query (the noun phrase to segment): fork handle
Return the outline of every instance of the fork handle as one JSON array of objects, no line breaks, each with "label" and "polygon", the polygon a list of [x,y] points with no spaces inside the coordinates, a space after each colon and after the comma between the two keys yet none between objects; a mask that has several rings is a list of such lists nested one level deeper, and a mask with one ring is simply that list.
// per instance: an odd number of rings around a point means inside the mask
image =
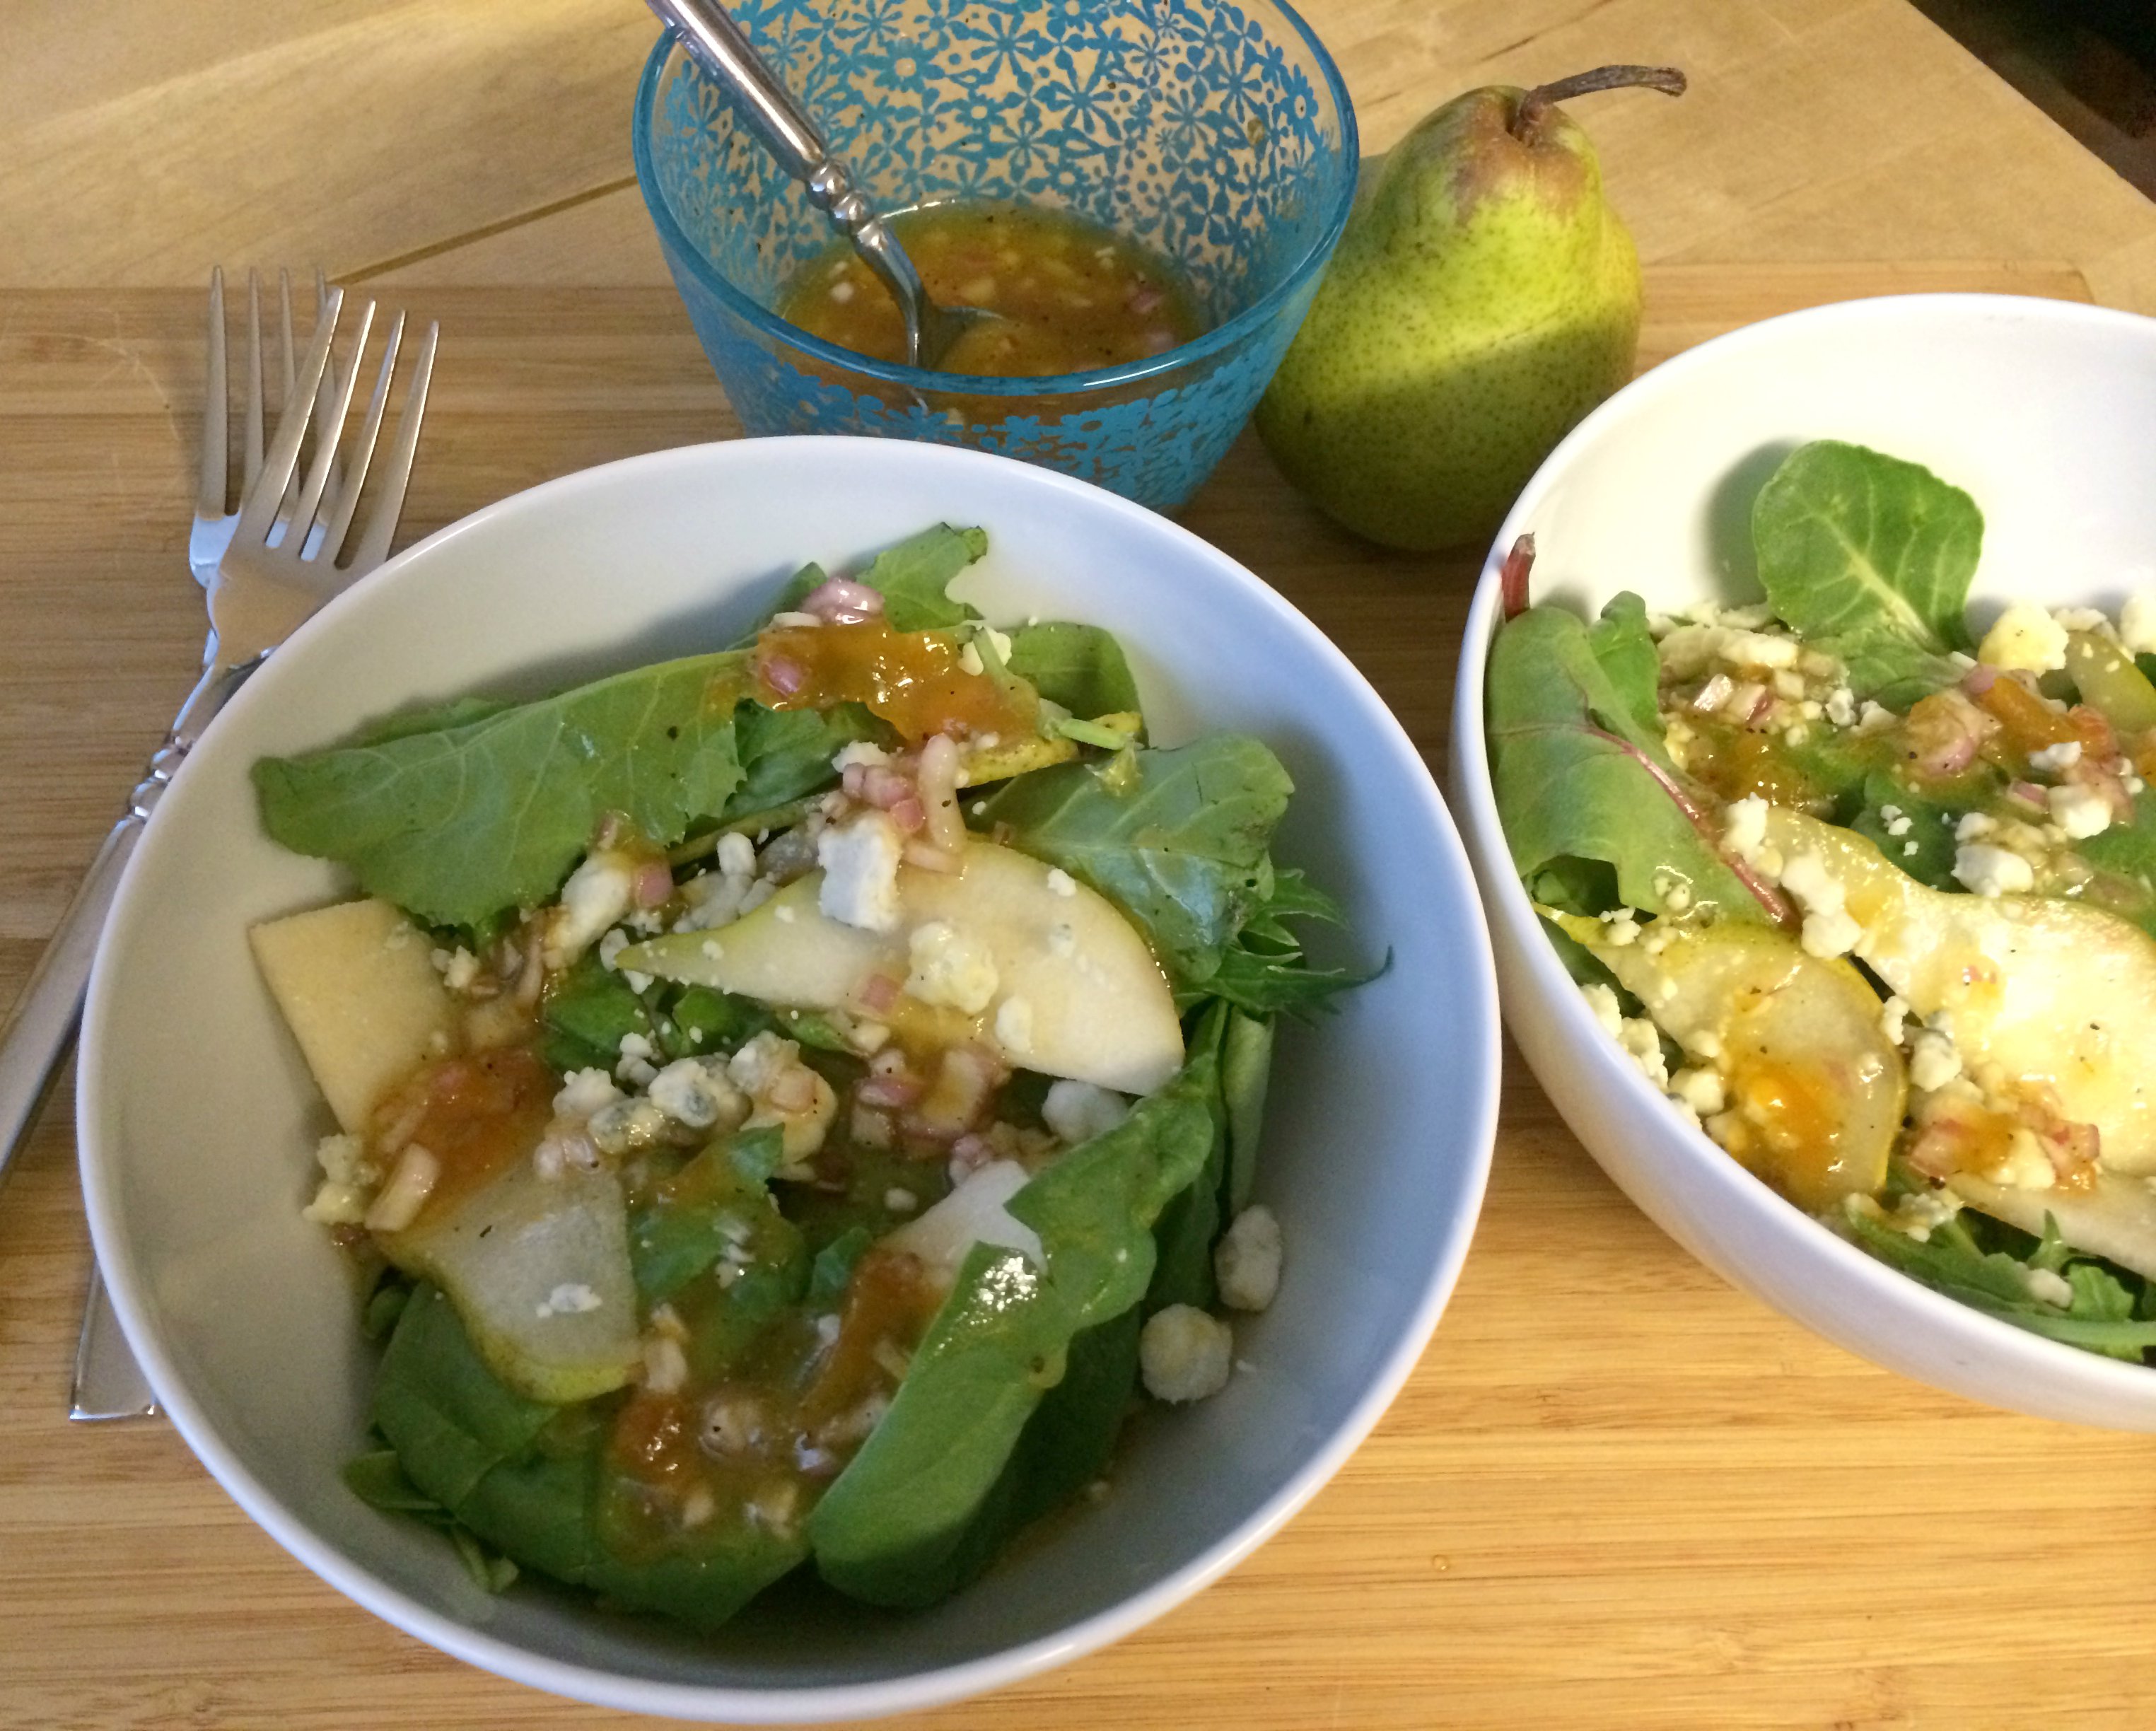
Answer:
[{"label": "fork handle", "polygon": [[96,948],[125,867],[147,821],[201,732],[251,669],[228,667],[213,651],[198,686],[131,795],[127,810],[105,839],[0,1030],[0,1181],[3,1181],[78,1025]]}]

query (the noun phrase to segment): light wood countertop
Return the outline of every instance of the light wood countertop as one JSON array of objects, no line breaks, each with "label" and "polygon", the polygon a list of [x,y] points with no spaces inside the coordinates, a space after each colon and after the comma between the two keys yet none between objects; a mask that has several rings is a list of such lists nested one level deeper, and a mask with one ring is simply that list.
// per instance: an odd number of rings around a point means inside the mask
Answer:
[{"label": "light wood countertop", "polygon": [[[1246,1564],[1153,1627],[1059,1673],[909,1723],[957,1728],[1910,1727],[2138,1726],[2152,1718],[2146,1611],[2156,1595],[2156,1441],[2010,1417],[1888,1377],[1722,1286],[1615,1193],[1514,1061],[1487,1209],[1457,1296],[1409,1389],[1335,1482]],[[182,560],[200,379],[199,289],[211,263],[322,264],[442,318],[444,357],[405,538],[555,473],[736,430],[670,290],[629,169],[628,104],[654,27],[634,0],[115,3],[98,11],[14,8],[0,60],[0,1003],[12,998],[193,674],[203,616]],[[1908,287],[2005,287],[2156,312],[2156,209],[1900,0],[1312,0],[1305,10],[1341,62],[1373,151],[1455,90],[1621,59],[1676,62],[1695,81],[1681,102],[1630,92],[1580,106],[1650,270],[1643,365],[1730,325],[1812,301]],[[64,1083],[0,1201],[0,1725],[34,1728],[627,1726],[628,1718],[540,1696],[446,1659],[345,1602],[253,1527],[161,1423],[69,1429],[63,1414],[87,1257]],[[1386,556],[1316,519],[1247,439],[1183,517],[1307,610],[1361,665],[1437,765],[1472,560]]]}]

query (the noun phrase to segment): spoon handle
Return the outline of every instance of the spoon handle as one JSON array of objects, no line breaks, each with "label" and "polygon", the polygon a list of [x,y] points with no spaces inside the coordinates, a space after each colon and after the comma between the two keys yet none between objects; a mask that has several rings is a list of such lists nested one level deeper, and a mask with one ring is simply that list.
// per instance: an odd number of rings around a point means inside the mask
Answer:
[{"label": "spoon handle", "polygon": [[918,358],[925,291],[916,271],[843,163],[832,153],[819,129],[757,52],[718,0],[646,0],[651,10],[675,32],[686,50],[721,86],[784,171],[804,184],[812,202],[831,218],[891,290],[906,318],[908,358]]}]

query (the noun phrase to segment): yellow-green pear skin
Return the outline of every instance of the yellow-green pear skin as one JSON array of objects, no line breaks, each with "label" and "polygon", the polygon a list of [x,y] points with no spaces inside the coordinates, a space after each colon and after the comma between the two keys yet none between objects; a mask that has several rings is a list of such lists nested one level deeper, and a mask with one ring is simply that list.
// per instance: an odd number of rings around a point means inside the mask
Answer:
[{"label": "yellow-green pear skin", "polygon": [[1640,320],[1641,277],[1632,239],[1604,198],[1599,162],[1585,132],[1553,105],[1545,105],[1514,135],[1524,91],[1491,86],[1462,95],[1429,116],[1389,154],[1359,196],[1310,312],[1257,410],[1256,426],[1287,479],[1324,511],[1360,534],[1397,547],[1435,550],[1488,539],[1528,478],[1562,436],[1631,375]]}]

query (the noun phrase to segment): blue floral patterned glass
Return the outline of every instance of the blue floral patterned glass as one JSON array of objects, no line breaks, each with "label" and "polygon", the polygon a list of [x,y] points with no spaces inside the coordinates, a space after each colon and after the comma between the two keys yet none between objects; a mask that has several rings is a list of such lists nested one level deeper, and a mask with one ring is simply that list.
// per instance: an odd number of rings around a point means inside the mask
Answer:
[{"label": "blue floral patterned glass", "polygon": [[733,15],[821,125],[837,153],[884,211],[948,200],[1014,200],[1071,211],[1127,234],[1180,265],[1194,286],[1209,327],[1199,339],[1142,362],[1044,379],[986,379],[872,361],[804,333],[770,311],[793,271],[832,243],[832,228],[737,121],[726,100],[669,37],[654,48],[638,92],[633,145],[640,184],[688,313],[735,409],[749,434],[855,433],[964,444],[1045,464],[1161,509],[1183,502],[1223,455],[1245,423],[1302,319],[1352,202],[1358,156],[1353,112],[1331,59],[1300,18],[1273,0],[738,0]]}]

